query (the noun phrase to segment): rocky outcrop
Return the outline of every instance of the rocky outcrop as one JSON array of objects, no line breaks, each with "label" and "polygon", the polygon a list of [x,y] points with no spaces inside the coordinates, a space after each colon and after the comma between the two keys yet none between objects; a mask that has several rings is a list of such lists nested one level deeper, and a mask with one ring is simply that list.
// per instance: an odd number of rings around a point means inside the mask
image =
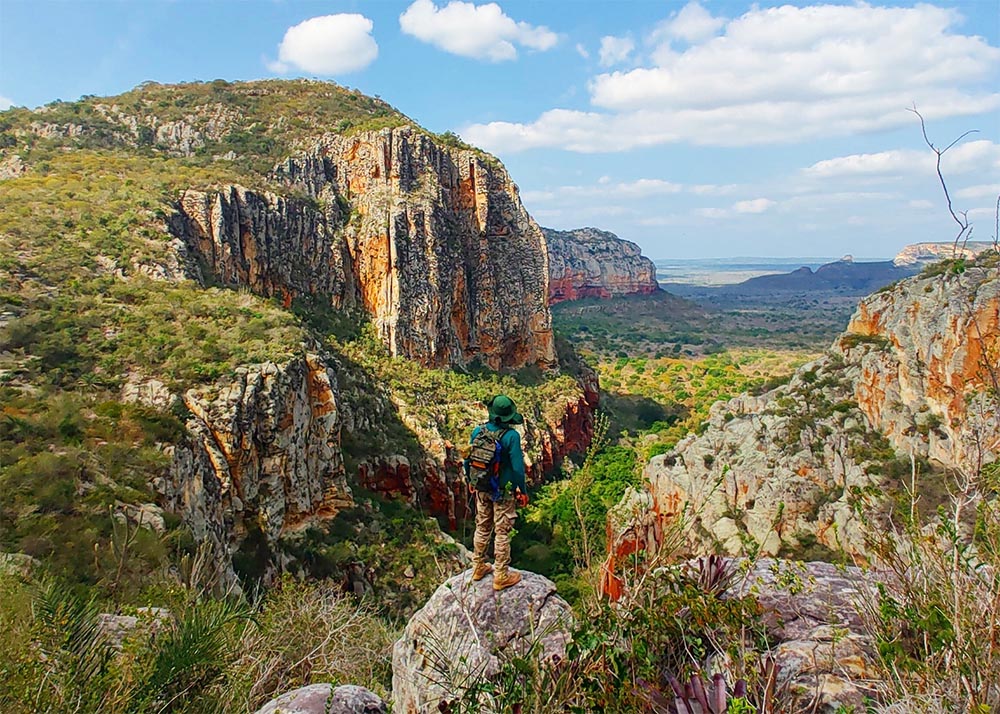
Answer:
[{"label": "rocky outcrop", "polygon": [[350,217],[342,232],[356,286],[358,302],[371,316],[375,328],[393,354],[413,358],[431,366],[466,364],[475,360],[494,369],[511,369],[533,364],[549,367],[556,363],[547,300],[548,280],[546,242],[541,230],[522,207],[516,187],[505,170],[490,157],[471,150],[442,146],[420,130],[404,127],[350,136],[326,135],[305,154],[289,159],[275,169],[274,179],[305,192],[327,206],[340,201],[350,206]]},{"label": "rocky outcrop", "polygon": [[660,289],[656,279],[656,268],[652,261],[642,255],[639,246],[612,233],[594,228],[583,228],[570,231],[543,229],[549,252],[549,304],[589,297],[605,298],[620,295],[657,293]]},{"label": "rocky outcrop", "polygon": [[653,521],[658,531],[677,518],[684,518],[690,525],[687,535],[692,551],[736,554],[758,551],[769,554],[815,542],[833,550],[861,551],[865,538],[853,511],[858,494],[877,482],[882,466],[872,448],[882,439],[869,425],[853,399],[852,384],[861,371],[838,360],[823,360],[803,367],[787,385],[760,397],[746,395],[713,405],[706,430],[700,435],[690,434],[669,453],[652,458],[643,471],[651,496],[648,512],[640,506],[638,520],[634,504],[624,505],[610,521],[613,562],[647,545],[647,531]]},{"label": "rocky outcrop", "polygon": [[245,543],[261,541],[272,549],[282,535],[297,531],[314,520],[329,518],[353,502],[345,477],[340,441],[339,397],[336,391],[336,373],[318,355],[305,355],[280,366],[272,363],[239,367],[232,378],[208,387],[189,390],[182,399],[191,416],[187,420],[188,440],[174,447],[169,476],[157,486],[170,510],[180,513],[198,541],[209,543],[221,572],[232,574],[231,556]]},{"label": "rocky outcrop", "polygon": [[893,261],[894,265],[901,267],[920,267],[944,259],[962,258],[971,259],[988,250],[996,250],[996,246],[992,242],[978,241],[973,241],[962,244],[951,242],[934,243],[930,242],[912,244],[907,246],[897,254]]},{"label": "rocky outcrop", "polygon": [[892,290],[877,293],[862,301],[844,336],[835,343],[834,350],[861,370],[854,382],[855,398],[870,423],[885,434],[899,451],[923,456],[948,467],[976,470],[1000,454],[1000,405],[995,391],[1000,383],[1000,273],[995,266],[973,265],[961,273],[947,271],[940,275],[905,281]]},{"label": "rocky outcrop", "polygon": [[516,187],[500,164],[475,151],[445,148],[418,130],[408,127],[351,136],[327,135],[306,154],[288,159],[275,169],[275,180],[312,198],[298,201],[230,185],[217,193],[185,192],[169,225],[207,269],[208,277],[287,301],[301,294],[320,296],[338,307],[358,305],[364,309],[392,354],[412,358],[430,366],[464,365],[476,361],[494,369],[516,369],[528,365],[555,366],[554,345],[546,299],[548,287],[546,242],[541,231],[521,205]]},{"label": "rocky outcrop", "polygon": [[[329,519],[353,504],[347,476],[364,489],[402,500],[455,526],[470,513],[459,448],[441,434],[440,408],[462,414],[470,427],[484,416],[482,405],[471,399],[460,404],[411,405],[340,356],[327,354],[298,357],[285,364],[253,365],[239,368],[233,378],[175,396],[160,382],[132,375],[123,388],[123,398],[166,410],[186,409],[189,439],[172,449],[171,473],[157,485],[167,509],[181,514],[199,542],[208,542],[221,569],[232,577],[231,558],[242,549],[255,549],[271,558],[270,573],[284,567],[279,540]],[[541,410],[527,410],[523,441],[531,479],[537,482],[557,468],[567,454],[585,451],[592,435],[597,396],[596,379],[589,371],[578,387],[565,375],[566,393]]]},{"label": "rocky outcrop", "polygon": [[491,577],[473,583],[469,570],[446,581],[411,619],[393,649],[393,711],[403,714],[420,714],[438,710],[438,703],[461,696],[466,687],[497,674],[505,661],[535,651],[542,662],[552,663],[564,659],[573,621],[569,605],[557,595],[555,584],[540,575],[524,571],[521,583],[498,593],[493,590]]},{"label": "rocky outcrop", "polygon": [[652,458],[644,472],[649,494],[632,494],[609,522],[609,573],[623,556],[656,543],[667,524],[683,516],[692,548],[698,550],[776,554],[784,548],[825,548],[863,554],[865,530],[855,508],[860,499],[892,489],[891,472],[910,472],[909,459],[930,461],[931,471],[921,467],[917,488],[935,487],[935,468],[974,471],[1000,454],[1000,406],[993,388],[1000,377],[1000,279],[995,267],[976,264],[963,272],[914,277],[863,300],[846,331],[826,357],[800,368],[787,384],[759,397],[746,395],[713,405],[704,433],[686,436],[672,452]]},{"label": "rocky outcrop", "polygon": [[739,596],[754,595],[762,607],[774,659],[779,668],[779,684],[788,688],[789,694],[809,711],[831,714],[851,709],[860,710],[865,707],[865,698],[873,693],[880,673],[876,665],[877,658],[868,628],[859,613],[863,611],[863,603],[874,602],[875,582],[872,575],[854,567],[843,567],[821,562],[802,563],[783,560],[761,559],[755,562],[745,577],[739,579],[729,594]]},{"label": "rocky outcrop", "polygon": [[256,714],[387,714],[387,705],[381,698],[366,688],[354,685],[343,685],[335,688],[329,684],[313,684],[281,695],[258,710]]},{"label": "rocky outcrop", "polygon": [[0,156],[0,180],[4,180],[17,178],[23,175],[27,172],[27,167],[19,155],[15,154],[8,157],[4,157]]}]

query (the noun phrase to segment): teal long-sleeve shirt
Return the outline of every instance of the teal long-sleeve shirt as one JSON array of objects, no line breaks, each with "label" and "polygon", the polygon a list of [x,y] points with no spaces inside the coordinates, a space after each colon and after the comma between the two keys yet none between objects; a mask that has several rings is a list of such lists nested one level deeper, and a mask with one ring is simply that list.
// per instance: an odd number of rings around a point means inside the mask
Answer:
[{"label": "teal long-sleeve shirt", "polygon": [[[527,493],[525,478],[525,468],[520,435],[514,428],[509,428],[500,439],[502,449],[501,454],[499,480],[501,493],[506,493],[508,483],[512,489],[519,489],[523,493]],[[491,432],[498,432],[503,428],[492,423],[487,423],[474,428],[470,437],[470,444],[484,428]]]}]

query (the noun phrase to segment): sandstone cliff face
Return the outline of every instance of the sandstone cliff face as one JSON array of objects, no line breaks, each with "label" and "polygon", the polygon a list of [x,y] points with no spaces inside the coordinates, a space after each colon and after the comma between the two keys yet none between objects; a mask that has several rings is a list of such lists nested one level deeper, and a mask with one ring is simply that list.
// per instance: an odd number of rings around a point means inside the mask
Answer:
[{"label": "sandstone cliff face", "polygon": [[[189,439],[173,447],[169,476],[156,485],[166,508],[182,516],[198,542],[207,543],[220,572],[233,579],[233,555],[242,550],[265,547],[272,557],[268,571],[271,575],[285,566],[282,543],[311,525],[327,521],[354,504],[349,481],[371,491],[404,500],[430,514],[446,519],[453,526],[470,515],[461,457],[456,445],[441,435],[440,426],[421,406],[406,403],[368,375],[332,354],[308,354],[284,364],[247,365],[238,369],[232,378],[176,396],[157,380],[132,379],[124,386],[122,398],[169,410],[179,399],[191,414],[186,421]],[[526,414],[523,441],[530,478],[539,481],[569,453],[585,450],[592,436],[597,394],[596,383],[583,379],[588,386],[543,412]],[[482,407],[472,399],[462,405],[470,425],[482,417]]]},{"label": "sandstone cliff face", "polygon": [[1000,450],[1000,403],[988,391],[1000,378],[1000,275],[995,267],[974,266],[960,274],[948,272],[938,276],[905,281],[892,290],[877,293],[862,301],[846,332],[833,348],[861,370],[854,387],[855,398],[871,424],[884,433],[898,450],[927,457],[946,466],[977,470],[982,463],[992,461]]},{"label": "sandstone cliff face", "polygon": [[187,391],[181,398],[192,416],[187,420],[188,440],[173,447],[172,463],[167,481],[157,485],[169,508],[182,516],[199,542],[208,542],[221,571],[232,575],[231,557],[249,535],[259,534],[272,549],[280,538],[316,520],[328,518],[354,504],[345,477],[340,441],[340,407],[334,370],[318,355],[306,355],[283,365],[268,364],[239,367],[233,377],[210,387]]},{"label": "sandstone cliff face", "polygon": [[274,177],[327,203],[345,200],[352,213],[343,232],[361,305],[368,311],[377,330],[394,355],[406,356],[432,366],[465,364],[476,359],[495,370],[534,365],[552,366],[556,358],[547,303],[547,252],[544,235],[522,206],[516,188],[504,168],[474,151],[445,147],[410,127],[345,136],[324,136],[302,156],[289,159],[277,168]]},{"label": "sandstone cliff face", "polygon": [[217,280],[230,287],[246,287],[258,294],[281,298],[287,302],[300,295],[321,295],[329,298],[335,307],[352,305],[350,257],[338,232],[344,220],[335,201],[321,212],[304,201],[284,198],[269,192],[256,193],[239,186],[229,186],[216,193],[185,191],[178,202],[178,211],[170,220],[171,231],[184,239],[190,253],[197,257],[208,274],[199,278]]},{"label": "sandstone cliff face", "polygon": [[287,300],[302,294],[321,296],[337,307],[362,306],[393,355],[411,358],[430,366],[464,365],[476,360],[493,369],[516,369],[527,365],[554,366],[555,358],[550,315],[547,308],[547,254],[544,236],[520,203],[516,187],[503,168],[473,151],[442,147],[422,132],[406,127],[345,137],[330,134],[317,142],[308,153],[281,163],[274,178],[289,188],[309,193],[311,201],[287,199],[230,185],[214,195],[190,191],[182,195],[169,225],[216,280]]},{"label": "sandstone cliff face", "polygon": [[649,494],[632,494],[611,519],[611,564],[630,552],[656,543],[666,521],[681,515],[691,524],[691,546],[735,553],[757,550],[773,555],[783,547],[817,543],[832,549],[863,553],[864,527],[853,506],[865,494],[879,494],[894,485],[888,482],[886,459],[929,458],[932,464],[948,469],[974,470],[1000,455],[1000,406],[990,390],[1000,372],[1000,276],[995,267],[979,266],[962,273],[912,278],[862,301],[848,329],[826,357],[800,368],[788,384],[759,397],[744,396],[714,405],[706,431],[680,441],[674,451],[651,459],[645,470]]},{"label": "sandstone cliff face", "polygon": [[593,228],[584,228],[571,231],[543,229],[549,250],[549,304],[589,297],[605,298],[620,295],[656,293],[660,289],[656,280],[656,268],[652,261],[642,255],[638,245],[618,238],[615,234]]}]

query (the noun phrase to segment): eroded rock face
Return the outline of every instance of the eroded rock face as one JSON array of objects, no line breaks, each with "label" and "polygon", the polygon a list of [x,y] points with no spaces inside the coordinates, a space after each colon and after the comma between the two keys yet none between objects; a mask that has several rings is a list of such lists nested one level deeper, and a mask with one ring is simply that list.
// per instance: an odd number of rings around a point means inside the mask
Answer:
[{"label": "eroded rock face", "polygon": [[652,261],[642,255],[639,245],[619,238],[615,234],[594,228],[583,228],[570,231],[543,229],[549,252],[549,304],[589,297],[607,298],[618,295],[651,294],[660,291],[656,278],[656,268]]},{"label": "eroded rock face", "polygon": [[855,398],[870,422],[887,435],[899,451],[928,457],[947,466],[977,470],[982,463],[992,461],[1000,451],[1000,403],[987,392],[1000,378],[1000,274],[995,267],[970,267],[963,273],[914,278],[899,284],[895,289],[874,294],[861,302],[843,337],[836,342],[833,349],[862,370],[855,383]]},{"label": "eroded rock face", "polygon": [[542,638],[538,650],[543,662],[564,658],[573,623],[569,605],[557,595],[555,584],[540,575],[524,571],[521,583],[497,593],[492,588],[492,579],[488,577],[472,583],[470,570],[450,579],[437,590],[424,607],[412,617],[393,649],[393,711],[405,714],[419,714],[436,711],[439,702],[461,696],[462,688],[477,680],[487,679],[499,672],[503,657],[526,653],[531,646],[531,637]]},{"label": "eroded rock face", "polygon": [[322,211],[305,201],[288,199],[269,192],[258,193],[239,186],[229,186],[216,193],[185,191],[179,200],[177,213],[171,219],[171,232],[183,238],[190,252],[197,256],[208,275],[199,277],[221,282],[229,287],[246,287],[258,294],[280,298],[288,305],[294,297],[305,295],[322,295],[336,307],[353,306],[353,293],[350,281],[350,258],[339,232],[343,219],[335,202]]},{"label": "eroded rock face", "polygon": [[760,397],[745,395],[712,406],[707,430],[700,436],[689,434],[671,452],[652,458],[643,471],[649,485],[651,513],[636,516],[636,508],[618,509],[619,517],[611,520],[614,562],[638,548],[645,548],[650,518],[662,529],[668,521],[684,516],[692,523],[689,542],[695,552],[721,552],[734,555],[756,550],[773,555],[784,547],[814,540],[830,549],[857,552],[863,548],[865,538],[853,511],[853,494],[879,481],[868,445],[878,443],[880,435],[871,429],[853,399],[853,385],[861,370],[840,360],[825,359],[802,367],[789,384]]},{"label": "eroded rock face", "polygon": [[555,352],[547,303],[548,279],[545,235],[522,207],[516,187],[502,166],[478,152],[441,146],[424,133],[408,127],[350,136],[327,135],[302,156],[290,158],[276,169],[275,178],[326,203],[346,202],[352,210],[343,232],[360,301],[393,354],[412,358],[432,366],[463,364],[477,360],[494,369],[518,368],[527,365],[554,366]]},{"label": "eroded rock face", "polygon": [[555,366],[555,354],[548,303],[547,250],[543,233],[522,207],[516,187],[502,166],[477,152],[444,147],[411,127],[347,136],[329,135],[317,141],[310,151],[279,164],[273,177],[288,188],[308,193],[312,200],[293,200],[232,185],[212,195],[188,190],[181,198],[169,227],[207,267],[211,277],[230,285],[244,285],[261,294],[282,297],[287,303],[305,293],[330,300],[335,307],[359,305],[366,311],[391,353],[434,366],[463,365],[476,360],[494,369],[515,369],[529,365]]},{"label": "eroded rock face", "polygon": [[913,277],[863,300],[846,331],[826,357],[800,368],[788,384],[759,397],[745,395],[713,406],[707,429],[700,435],[688,435],[672,452],[653,458],[644,471],[650,495],[645,507],[633,497],[610,522],[610,572],[621,557],[642,547],[670,520],[684,513],[691,526],[691,547],[735,554],[758,550],[766,554],[816,543],[831,549],[863,554],[865,532],[854,506],[863,493],[874,494],[894,485],[886,481],[885,460],[927,457],[938,467],[974,471],[1000,454],[1000,409],[989,389],[1000,374],[1000,276],[994,268],[972,266],[963,273]]},{"label": "eroded rock face", "polygon": [[306,355],[281,366],[271,363],[238,368],[230,381],[224,380],[214,386],[186,392],[182,397],[191,415],[187,422],[190,439],[174,448],[169,477],[158,486],[170,510],[180,513],[199,542],[210,542],[221,571],[231,573],[231,556],[249,535],[258,535],[272,547],[283,534],[298,530],[314,520],[329,518],[354,503],[345,478],[340,442],[340,421],[336,377],[329,365],[317,355]]},{"label": "eroded rock face", "polygon": [[14,154],[5,158],[0,158],[0,180],[4,180],[17,178],[23,175],[27,172],[27,167],[19,155]]}]

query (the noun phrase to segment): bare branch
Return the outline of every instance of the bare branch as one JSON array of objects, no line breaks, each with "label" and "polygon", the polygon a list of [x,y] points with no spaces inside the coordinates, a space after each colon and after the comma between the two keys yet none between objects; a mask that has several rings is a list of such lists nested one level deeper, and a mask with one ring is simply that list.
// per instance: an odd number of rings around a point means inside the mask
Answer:
[{"label": "bare branch", "polygon": [[[970,134],[978,133],[978,130],[969,130],[962,134],[943,149],[938,149],[929,138],[924,118],[915,105],[907,109],[916,115],[919,119],[924,140],[928,147],[936,154],[936,172],[945,196],[949,213],[960,229],[954,240],[953,249],[953,258],[958,258],[958,243],[965,235],[965,242],[968,242],[971,229],[966,212],[955,212],[951,196],[941,168],[941,163],[943,155]],[[962,245],[964,253],[965,244]]]}]

